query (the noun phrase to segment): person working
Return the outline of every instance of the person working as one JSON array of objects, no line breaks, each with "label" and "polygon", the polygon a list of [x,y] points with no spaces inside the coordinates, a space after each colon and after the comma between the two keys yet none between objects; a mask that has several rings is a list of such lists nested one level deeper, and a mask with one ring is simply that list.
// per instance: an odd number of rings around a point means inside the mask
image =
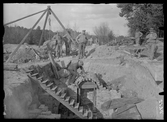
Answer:
[{"label": "person working", "polygon": [[68,64],[67,69],[70,73],[70,76],[67,82],[67,85],[70,85],[74,83],[76,78],[77,78],[79,74],[77,70],[80,69],[81,69],[81,73],[84,73],[85,72],[83,66],[84,65],[83,61],[79,60],[76,62],[72,62],[72,61]]},{"label": "person working", "polygon": [[148,35],[146,37],[147,43],[146,41],[147,45],[147,46],[149,50],[149,57],[152,61],[153,60],[155,55],[156,49],[156,43],[157,35],[154,29],[153,28],[149,28],[151,29],[148,31],[150,31]]},{"label": "person working", "polygon": [[57,32],[56,35],[56,55],[59,59],[62,55],[62,50],[63,40],[61,35]]},{"label": "person working", "polygon": [[141,38],[143,34],[140,32],[138,28],[136,30],[135,36],[135,40],[136,46],[139,46],[140,44],[140,38]]}]

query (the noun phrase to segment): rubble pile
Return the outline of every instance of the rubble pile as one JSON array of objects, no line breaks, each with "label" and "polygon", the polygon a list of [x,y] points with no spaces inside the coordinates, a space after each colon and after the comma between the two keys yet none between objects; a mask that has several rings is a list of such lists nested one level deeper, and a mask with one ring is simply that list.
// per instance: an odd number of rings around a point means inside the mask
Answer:
[{"label": "rubble pile", "polygon": [[121,40],[115,40],[117,41],[113,40],[106,44],[109,46],[114,46],[118,45],[116,46],[126,45],[130,45],[134,43],[135,42],[131,39],[125,39]]},{"label": "rubble pile", "polygon": [[13,57],[12,56],[11,62],[14,63],[20,64],[23,63],[28,63],[29,61],[34,62],[34,61],[39,59],[38,55],[36,55],[32,49],[28,48],[23,48],[25,49],[19,49]]},{"label": "rubble pile", "polygon": [[[18,45],[16,44],[6,44],[4,45],[3,46],[3,53],[11,53],[15,50]],[[23,46],[19,47],[22,48],[23,48]]]},{"label": "rubble pile", "polygon": [[[147,118],[142,112],[142,118],[149,119],[149,115],[150,117],[152,114],[152,118],[158,118],[159,114],[157,114],[157,107],[158,102],[161,98],[159,94],[159,92],[163,92],[163,89],[157,85],[155,79],[158,80],[163,80],[163,65],[161,64],[157,65],[153,67],[153,64],[148,66],[146,62],[147,67],[143,65],[145,63],[137,62],[129,58],[125,58],[124,65],[119,65],[119,60],[116,60],[117,58],[114,59],[106,59],[104,60],[100,59],[92,60],[87,60],[85,68],[87,70],[90,72],[98,73],[102,74],[102,79],[111,87],[106,90],[117,90],[118,93],[122,95],[120,96],[124,98],[135,97],[140,97],[138,98],[145,100],[138,103],[133,107],[134,111],[135,109],[139,110],[139,113],[145,110],[148,112],[143,112],[149,114]],[[153,100],[151,104],[152,108],[151,110],[150,107],[146,107],[150,105],[148,101],[149,101],[149,98]],[[119,56],[119,53],[114,53],[115,54],[114,56],[117,57]],[[100,96],[106,96],[101,94],[100,94]],[[140,118],[139,116],[135,119]],[[113,57],[113,56],[112,54],[111,57]],[[93,52],[96,53],[96,52],[97,51]],[[159,72],[159,73],[156,72],[160,71]],[[113,108],[112,111],[114,111]],[[108,84],[113,84],[111,85]],[[139,115],[138,113],[137,116]]]},{"label": "rubble pile", "polygon": [[[22,63],[33,62],[37,60],[48,59],[48,57],[47,50],[42,47],[40,47],[40,48],[34,45],[29,45],[28,47],[24,45],[22,45],[13,57],[11,61],[13,63],[21,64]],[[4,55],[4,61],[6,61],[9,57],[11,53],[15,50],[18,45],[12,44],[5,44],[4,47],[3,51]]]},{"label": "rubble pile", "polygon": [[100,46],[96,47],[94,52],[91,54],[90,55],[88,58],[88,59],[91,58],[101,58],[111,56],[115,51],[115,47],[109,47],[105,45]]}]

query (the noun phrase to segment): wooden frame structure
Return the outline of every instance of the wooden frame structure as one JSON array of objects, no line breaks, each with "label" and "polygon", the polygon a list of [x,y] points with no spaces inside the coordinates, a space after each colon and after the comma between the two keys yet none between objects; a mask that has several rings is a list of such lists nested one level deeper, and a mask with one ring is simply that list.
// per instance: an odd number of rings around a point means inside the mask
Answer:
[{"label": "wooden frame structure", "polygon": [[73,38],[71,36],[65,28],[64,26],[55,14],[51,9],[49,5],[47,8],[48,9],[43,10],[27,16],[21,18],[5,24],[3,25],[6,26],[8,25],[24,19],[32,16],[43,12],[43,13],[37,21],[25,36],[20,43],[16,48],[10,55],[6,62],[7,63],[9,63],[12,58],[16,53],[20,47],[25,41],[28,36],[29,36],[32,31],[36,26],[45,14],[46,13],[47,13],[44,24],[43,29],[39,43],[39,47],[40,47],[42,39],[46,25],[49,14],[53,14],[53,15],[58,22],[62,27],[64,30],[69,36],[73,42],[74,42]]}]

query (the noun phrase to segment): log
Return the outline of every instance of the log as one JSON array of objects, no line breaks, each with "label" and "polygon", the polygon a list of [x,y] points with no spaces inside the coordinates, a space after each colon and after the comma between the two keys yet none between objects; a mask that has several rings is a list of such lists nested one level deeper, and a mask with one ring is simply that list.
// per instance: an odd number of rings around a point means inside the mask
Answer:
[{"label": "log", "polygon": [[4,70],[17,71],[18,69],[18,65],[13,63],[6,63],[8,64],[4,64]]},{"label": "log", "polygon": [[120,107],[119,109],[115,114],[115,111],[112,115],[112,119],[141,119],[141,117],[138,111],[137,110],[136,106],[130,105],[129,106],[128,105],[126,110],[126,105],[125,107],[124,105],[121,109]]},{"label": "log", "polygon": [[58,80],[60,78],[57,70],[56,64],[53,57],[50,50],[49,52],[48,52],[48,53],[50,61],[53,67],[53,71],[55,75],[55,76]]},{"label": "log", "polygon": [[118,108],[124,105],[129,104],[136,104],[145,100],[137,97],[132,97],[130,98],[123,98],[113,99],[111,104],[110,105],[110,109],[113,109]]}]

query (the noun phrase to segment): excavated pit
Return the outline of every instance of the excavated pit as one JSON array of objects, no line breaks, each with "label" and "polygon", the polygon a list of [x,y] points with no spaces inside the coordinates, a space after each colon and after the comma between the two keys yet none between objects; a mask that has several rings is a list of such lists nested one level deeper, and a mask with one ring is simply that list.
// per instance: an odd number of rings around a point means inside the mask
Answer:
[{"label": "excavated pit", "polygon": [[[21,72],[17,72],[5,71],[5,83],[7,84],[4,84],[5,96],[4,102],[6,118],[37,118],[41,115],[40,106],[43,105],[47,107],[49,112],[53,114],[60,115],[62,116],[58,118],[79,118],[59,101],[53,97],[43,89],[41,87],[37,81],[32,78],[28,77],[27,76],[23,71]],[[64,91],[68,97],[69,95],[71,99],[77,100],[76,86],[70,86],[68,87],[65,83],[65,79],[57,80],[55,80],[55,77],[52,70],[52,66],[51,63],[49,63],[42,66],[36,66],[35,67],[38,71],[38,72],[42,74],[43,78],[49,78],[49,80],[54,82],[62,91],[63,93]],[[90,104],[92,102],[88,100],[87,100]],[[92,104],[88,106],[92,108]],[[30,68],[35,66],[34,65],[33,64]],[[17,79],[12,79],[12,77],[16,78]]]},{"label": "excavated pit", "polygon": [[[163,114],[160,109],[160,104],[158,103],[162,100],[163,102],[163,97],[158,94],[163,91],[162,83],[158,86],[155,81],[163,81],[163,66],[160,64],[155,66],[153,63],[138,62],[129,58],[129,56],[126,56],[118,51],[117,52],[111,51],[113,55],[107,56],[100,56],[104,58],[98,58],[100,54],[92,53],[88,58],[84,60],[84,69],[88,72],[95,74],[95,73],[100,74],[98,78],[94,75],[87,76],[101,83],[103,87],[100,87],[97,91],[96,106],[97,112],[95,113],[97,118],[105,118],[110,119],[115,118],[112,116],[115,110],[113,109],[104,110],[101,106],[106,102],[112,100],[122,98],[127,98],[135,96],[145,100],[136,104],[136,106],[129,110],[129,112],[134,111],[140,113],[140,118],[139,115],[132,112],[132,117],[126,112],[119,115],[119,119],[161,119],[163,118]],[[43,105],[47,108],[47,112],[56,115],[52,118],[78,118],[75,114],[57,100],[50,95],[44,90],[41,87],[38,82],[34,80],[29,78],[26,73],[22,71],[4,71],[4,86],[5,96],[4,100],[5,112],[5,118],[36,118],[41,116],[41,111],[40,106]],[[47,63],[36,63],[42,68],[38,71],[44,72],[43,76],[47,78],[48,77],[52,80],[72,98],[77,101],[77,89],[75,85],[67,86],[65,83],[66,79],[62,79],[61,82],[53,80],[55,77],[50,63],[46,62]],[[82,101],[84,101],[86,107],[93,108],[92,100],[93,93],[90,89],[90,91],[86,91],[82,97]],[[71,58],[65,58],[59,60],[64,60],[66,66]],[[29,67],[30,63],[23,66]],[[61,61],[57,63],[61,66]],[[112,88],[109,87],[112,83]],[[21,69],[25,67],[20,66]],[[117,86],[119,87],[113,87],[113,85]],[[51,115],[47,115],[51,118]]]}]

